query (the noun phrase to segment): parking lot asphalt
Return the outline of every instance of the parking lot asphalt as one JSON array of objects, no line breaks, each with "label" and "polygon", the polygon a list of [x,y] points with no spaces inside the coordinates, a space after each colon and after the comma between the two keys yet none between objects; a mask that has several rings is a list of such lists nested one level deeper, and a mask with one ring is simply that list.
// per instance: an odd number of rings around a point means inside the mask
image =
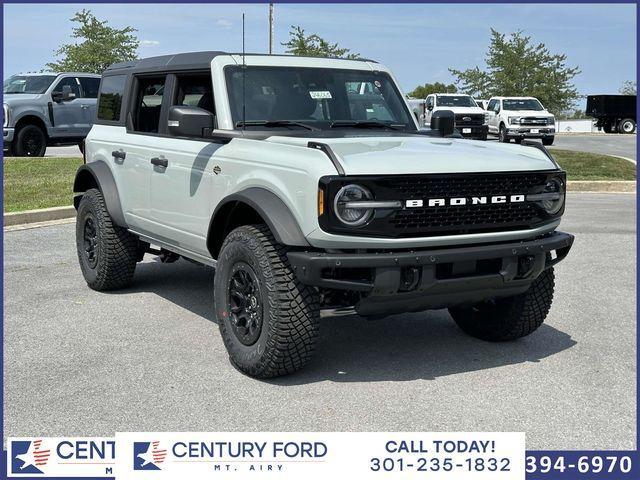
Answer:
[{"label": "parking lot asphalt", "polygon": [[315,360],[299,374],[269,381],[254,380],[239,373],[230,365],[213,316],[212,284],[215,271],[183,261],[164,265],[149,257],[137,268],[135,287],[120,292],[98,293],[86,288],[76,261],[73,223],[5,233],[5,273],[4,416],[6,436],[112,435],[117,431],[526,431],[529,449],[635,449],[636,382],[635,253],[635,195],[616,194],[569,194],[567,212],[560,229],[577,235],[571,254],[556,270],[556,297],[547,321],[535,334],[514,343],[492,344],[469,338],[459,331],[445,310],[399,315],[371,322],[358,317],[324,317]]},{"label": "parking lot asphalt", "polygon": [[575,135],[556,135],[552,149],[554,148],[619,156],[635,160],[637,159],[636,146],[636,135],[608,134],[596,134],[588,135],[577,134]]}]

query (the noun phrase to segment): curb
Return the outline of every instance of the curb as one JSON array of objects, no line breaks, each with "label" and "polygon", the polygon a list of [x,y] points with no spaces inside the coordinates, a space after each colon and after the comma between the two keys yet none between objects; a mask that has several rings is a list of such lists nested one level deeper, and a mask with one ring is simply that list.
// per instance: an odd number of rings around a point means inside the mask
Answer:
[{"label": "curb", "polygon": [[[76,217],[76,209],[72,206],[42,209],[8,213],[4,214],[4,227],[27,224],[46,222]],[[567,192],[597,193],[636,193],[636,181],[567,181]]]},{"label": "curb", "polygon": [[636,181],[567,181],[567,192],[585,192],[620,193],[636,193]]},{"label": "curb", "polygon": [[33,223],[43,222],[68,218],[74,217],[76,214],[76,209],[72,206],[65,206],[63,207],[58,207],[7,213],[4,214],[4,226],[10,226]]}]

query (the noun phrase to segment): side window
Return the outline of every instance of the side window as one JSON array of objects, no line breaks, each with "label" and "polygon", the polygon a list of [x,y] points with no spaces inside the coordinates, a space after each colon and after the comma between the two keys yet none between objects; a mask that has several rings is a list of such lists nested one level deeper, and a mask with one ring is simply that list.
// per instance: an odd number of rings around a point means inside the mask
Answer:
[{"label": "side window", "polygon": [[430,96],[427,97],[427,106],[428,108],[432,108],[434,105],[434,97],[430,95]]},{"label": "side window", "polygon": [[100,84],[100,78],[88,77],[79,77],[79,79],[82,89],[83,94],[83,98],[97,98]]},{"label": "side window", "polygon": [[487,110],[492,111],[496,110],[495,109],[495,106],[497,102],[498,101],[494,99],[490,101],[488,105]]},{"label": "side window", "polygon": [[144,78],[138,78],[138,88],[133,116],[133,130],[137,132],[154,133],[158,132],[166,76],[164,77]]},{"label": "side window", "polygon": [[71,93],[75,94],[75,98],[79,98],[81,96],[80,91],[80,87],[78,81],[75,77],[67,77],[60,80],[54,88],[52,93],[56,92],[63,93],[63,86],[69,86],[71,89]]},{"label": "side window", "polygon": [[201,75],[189,75],[177,76],[177,86],[176,97],[172,105],[194,106],[208,111],[215,115],[215,111],[212,87],[212,82],[210,74],[203,74]]},{"label": "side window", "polygon": [[97,110],[97,118],[101,120],[112,121],[119,121],[121,113],[121,109],[127,75],[108,76],[103,78],[100,85],[100,91]]}]

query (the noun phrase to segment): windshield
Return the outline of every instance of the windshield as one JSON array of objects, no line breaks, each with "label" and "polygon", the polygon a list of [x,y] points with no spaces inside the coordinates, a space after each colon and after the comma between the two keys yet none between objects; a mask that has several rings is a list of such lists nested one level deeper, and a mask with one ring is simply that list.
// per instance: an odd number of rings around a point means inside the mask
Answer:
[{"label": "windshield", "polygon": [[477,107],[477,105],[471,96],[462,95],[460,96],[437,96],[437,106],[462,107]]},{"label": "windshield", "polygon": [[541,111],[545,109],[543,107],[537,99],[504,99],[503,102],[503,109],[508,111],[521,110],[526,110]]},{"label": "windshield", "polygon": [[[367,71],[294,67],[245,67],[244,72],[241,66],[226,67],[227,86],[234,125],[255,128],[273,127],[294,129],[365,128],[375,128],[416,131],[405,102],[387,73]],[[245,100],[245,110],[243,119],[243,91]]]},{"label": "windshield", "polygon": [[3,82],[3,94],[39,94],[44,93],[56,77],[56,75],[34,75],[32,76],[14,75]]}]

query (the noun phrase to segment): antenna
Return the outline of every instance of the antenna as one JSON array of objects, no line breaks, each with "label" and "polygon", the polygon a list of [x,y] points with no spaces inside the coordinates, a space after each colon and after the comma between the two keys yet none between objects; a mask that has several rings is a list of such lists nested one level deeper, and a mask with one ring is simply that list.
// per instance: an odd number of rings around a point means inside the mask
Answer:
[{"label": "antenna", "polygon": [[242,17],[242,73],[243,71],[242,78],[242,126],[244,132],[246,123],[246,115],[245,92],[245,82],[246,72],[245,49],[245,15],[243,12]]}]

